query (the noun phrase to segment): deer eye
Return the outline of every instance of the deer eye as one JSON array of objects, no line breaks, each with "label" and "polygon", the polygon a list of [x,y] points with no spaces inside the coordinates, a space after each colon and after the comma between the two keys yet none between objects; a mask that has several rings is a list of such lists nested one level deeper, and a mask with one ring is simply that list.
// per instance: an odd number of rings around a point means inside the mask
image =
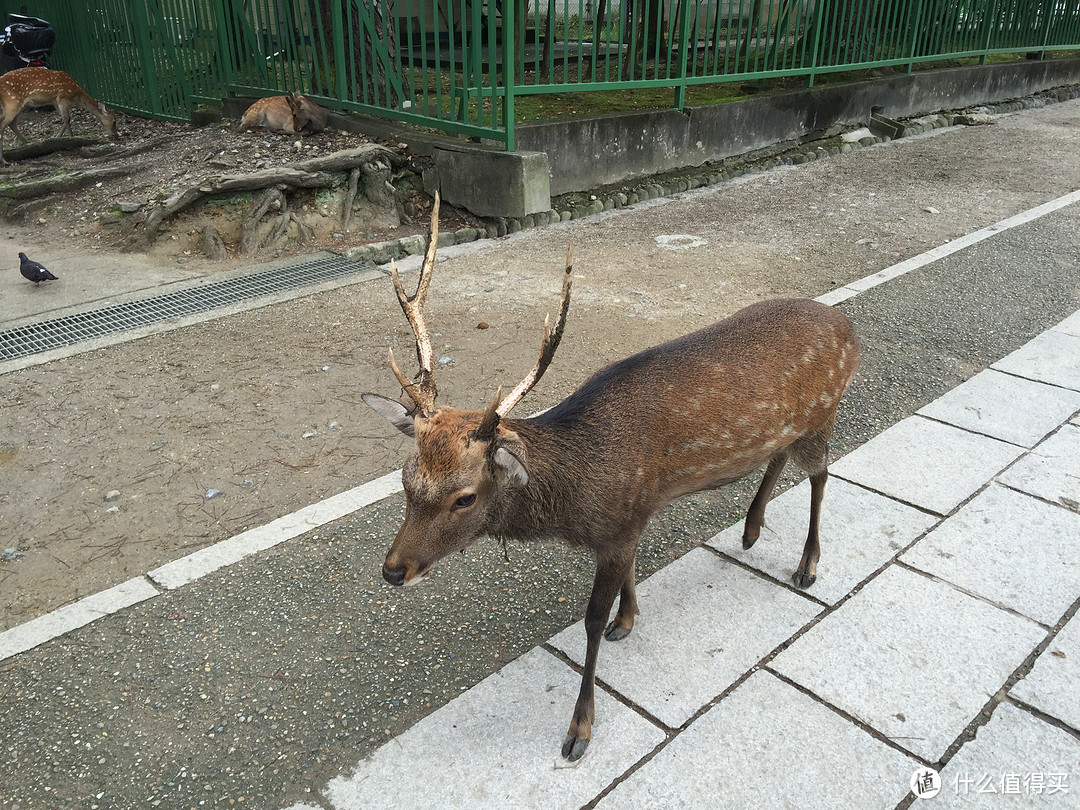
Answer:
[{"label": "deer eye", "polygon": [[469,494],[458,497],[453,504],[453,509],[464,509],[470,507],[475,502],[476,496],[475,494]]}]

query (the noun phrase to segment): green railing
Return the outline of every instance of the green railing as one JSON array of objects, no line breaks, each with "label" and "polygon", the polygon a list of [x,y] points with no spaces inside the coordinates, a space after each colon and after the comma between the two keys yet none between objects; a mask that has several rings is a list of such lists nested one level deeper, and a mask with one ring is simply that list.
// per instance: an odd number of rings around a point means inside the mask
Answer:
[{"label": "green railing", "polygon": [[37,0],[31,12],[50,21],[58,34],[52,63],[74,75],[89,91],[123,110],[158,118],[187,120],[196,105],[232,95],[273,95],[297,89],[338,110],[353,110],[494,141],[513,149],[515,99],[538,95],[671,87],[673,107],[682,109],[688,88],[706,84],[797,76],[812,85],[821,74],[887,66],[910,69],[924,61],[1080,50],[1080,0],[573,0],[81,0]]}]

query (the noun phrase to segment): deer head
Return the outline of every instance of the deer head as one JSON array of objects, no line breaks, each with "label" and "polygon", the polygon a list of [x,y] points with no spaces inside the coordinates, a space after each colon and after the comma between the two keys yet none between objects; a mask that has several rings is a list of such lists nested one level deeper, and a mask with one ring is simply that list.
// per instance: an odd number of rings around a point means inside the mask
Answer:
[{"label": "deer head", "polygon": [[464,551],[479,537],[496,529],[506,508],[507,492],[529,484],[528,462],[525,444],[504,418],[539,380],[551,361],[561,339],[569,307],[573,252],[568,248],[558,318],[554,328],[546,318],[539,358],[531,372],[504,398],[500,388],[486,410],[464,410],[435,406],[437,392],[434,378],[433,349],[423,313],[437,248],[439,198],[437,194],[431,217],[430,236],[415,295],[405,292],[395,264],[390,265],[397,298],[414,332],[419,371],[412,381],[398,367],[391,349],[388,356],[390,367],[413,406],[408,407],[395,400],[366,392],[362,399],[403,433],[415,439],[416,447],[403,466],[403,485],[407,496],[406,517],[386,558],[382,576],[393,585],[412,584],[427,574],[438,560],[454,551]]}]

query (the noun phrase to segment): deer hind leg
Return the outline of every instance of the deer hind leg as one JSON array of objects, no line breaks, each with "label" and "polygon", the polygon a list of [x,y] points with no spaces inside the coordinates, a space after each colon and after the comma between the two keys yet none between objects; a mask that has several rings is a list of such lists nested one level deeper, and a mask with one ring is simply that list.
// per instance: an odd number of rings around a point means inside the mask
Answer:
[{"label": "deer hind leg", "polygon": [[608,641],[617,641],[627,637],[633,628],[635,617],[639,613],[636,595],[636,571],[635,561],[631,560],[629,569],[621,587],[619,606],[615,618],[605,629],[604,636]]},{"label": "deer hind leg", "polygon": [[585,626],[587,638],[587,647],[580,690],[567,735],[562,746],[562,756],[571,761],[578,760],[583,756],[591,740],[591,728],[595,716],[594,693],[594,680],[601,638],[616,595],[625,584],[628,574],[632,577],[634,556],[632,552],[628,560],[620,558],[618,554],[602,557],[598,554],[597,567],[593,588],[585,615]]},{"label": "deer hind leg", "polygon": [[25,143],[25,140],[18,131],[15,123],[20,111],[16,110],[13,114],[9,114],[5,109],[0,115],[0,165],[6,165],[6,161],[3,157],[3,142],[6,131],[9,126],[19,139]]},{"label": "deer hind leg", "polygon": [[810,517],[808,533],[801,560],[792,578],[795,585],[803,589],[807,588],[816,581],[816,567],[820,557],[819,527],[821,508],[828,476],[828,440],[833,430],[835,415],[820,428],[797,441],[794,446],[795,458],[800,467],[809,473],[811,489]]},{"label": "deer hind leg", "polygon": [[761,529],[764,524],[764,515],[766,506],[771,497],[777,481],[787,462],[788,454],[786,450],[774,455],[770,460],[758,490],[748,510],[744,525],[742,544],[744,549],[750,549],[759,538]]},{"label": "deer hind leg", "polygon": [[62,120],[61,137],[65,134],[69,135],[73,135],[71,124],[71,111],[70,102],[59,99],[56,105]]},{"label": "deer hind leg", "polygon": [[807,588],[816,581],[816,567],[820,557],[819,527],[820,511],[828,475],[827,470],[823,470],[810,475],[811,489],[811,504],[809,529],[801,560],[792,578],[793,584],[802,589]]}]

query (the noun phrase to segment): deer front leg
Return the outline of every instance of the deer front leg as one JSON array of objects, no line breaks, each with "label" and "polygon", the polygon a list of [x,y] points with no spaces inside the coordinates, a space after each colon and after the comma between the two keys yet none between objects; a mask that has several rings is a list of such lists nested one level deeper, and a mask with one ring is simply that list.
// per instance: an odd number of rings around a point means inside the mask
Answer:
[{"label": "deer front leg", "polygon": [[14,117],[10,120],[5,116],[0,117],[0,165],[7,165],[7,161],[3,158],[3,144],[4,136],[8,127],[11,126],[14,132]]},{"label": "deer front leg", "polygon": [[24,112],[20,111],[11,121],[8,125],[13,133],[14,132],[19,142],[25,145],[28,141],[19,128],[19,123],[22,119]]},{"label": "deer front leg", "polygon": [[584,754],[591,739],[591,728],[595,716],[594,695],[594,680],[600,643],[616,594],[625,583],[628,575],[632,578],[634,557],[632,552],[628,560],[598,558],[593,590],[586,610],[585,623],[587,646],[581,686],[568,732],[562,747],[562,755],[570,761],[579,760]]}]

